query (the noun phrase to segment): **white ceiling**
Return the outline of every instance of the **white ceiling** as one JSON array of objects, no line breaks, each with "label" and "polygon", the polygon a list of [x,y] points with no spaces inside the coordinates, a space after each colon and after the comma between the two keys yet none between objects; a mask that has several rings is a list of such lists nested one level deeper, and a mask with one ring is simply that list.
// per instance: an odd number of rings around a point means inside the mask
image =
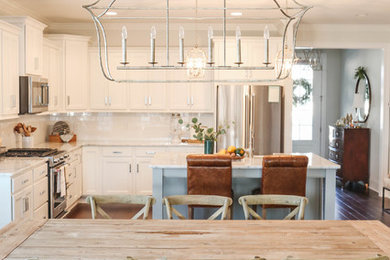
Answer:
[{"label": "white ceiling", "polygon": [[[308,24],[390,24],[390,0],[384,0],[297,0],[302,4],[314,6],[314,8],[307,13],[302,22]],[[0,0],[0,15],[29,15],[39,19],[48,24],[61,23],[68,23],[91,22],[90,16],[81,6],[85,4],[89,4],[96,0]],[[130,5],[140,7],[165,7],[165,0],[117,0],[117,5]],[[256,6],[262,3],[272,4],[272,0],[227,0],[228,7],[251,5]],[[182,6],[194,7],[196,0],[170,0],[171,7]],[[199,0],[198,7],[222,6],[222,0]],[[146,10],[138,15],[156,15],[156,14]],[[108,0],[102,0],[101,3],[107,3]],[[285,0],[278,0],[285,5]],[[181,11],[180,15],[184,14]]]}]

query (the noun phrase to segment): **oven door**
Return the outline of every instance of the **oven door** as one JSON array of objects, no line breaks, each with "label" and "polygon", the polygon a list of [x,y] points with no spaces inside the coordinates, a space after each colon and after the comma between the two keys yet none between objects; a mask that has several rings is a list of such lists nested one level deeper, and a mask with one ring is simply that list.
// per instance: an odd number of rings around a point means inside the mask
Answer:
[{"label": "oven door", "polygon": [[41,112],[48,111],[49,99],[49,86],[46,80],[43,80],[39,81],[31,81],[30,90],[31,95],[29,107],[29,113],[37,113]]},{"label": "oven door", "polygon": [[49,206],[50,204],[49,213],[49,218],[55,218],[65,211],[66,205],[66,189],[65,174],[64,169],[65,163],[60,165],[56,166],[50,170],[49,193],[50,194],[49,199]]}]

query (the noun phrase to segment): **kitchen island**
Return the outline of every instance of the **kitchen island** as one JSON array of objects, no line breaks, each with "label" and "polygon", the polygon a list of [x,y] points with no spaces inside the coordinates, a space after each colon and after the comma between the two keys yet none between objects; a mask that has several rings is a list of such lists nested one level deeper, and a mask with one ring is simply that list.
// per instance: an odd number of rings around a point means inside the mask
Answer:
[{"label": "kitchen island", "polygon": [[[303,154],[309,157],[307,177],[306,196],[310,201],[305,210],[305,219],[322,219],[331,220],[335,219],[335,205],[336,171],[340,166],[312,153]],[[153,159],[150,166],[153,170],[153,195],[156,199],[156,203],[153,207],[153,219],[159,219],[166,218],[165,207],[161,205],[163,196],[187,194],[186,180],[187,174],[186,154],[182,153],[157,153]],[[233,219],[244,219],[242,209],[237,200],[241,196],[250,194],[253,189],[260,187],[261,180],[262,160],[262,156],[252,158],[245,158],[239,161],[233,161],[232,170],[232,186],[234,194],[233,207]],[[281,208],[270,214],[267,210],[267,217],[279,216]],[[202,212],[198,214],[195,211],[195,217],[203,214]],[[186,215],[186,211],[182,209],[182,213]]]}]

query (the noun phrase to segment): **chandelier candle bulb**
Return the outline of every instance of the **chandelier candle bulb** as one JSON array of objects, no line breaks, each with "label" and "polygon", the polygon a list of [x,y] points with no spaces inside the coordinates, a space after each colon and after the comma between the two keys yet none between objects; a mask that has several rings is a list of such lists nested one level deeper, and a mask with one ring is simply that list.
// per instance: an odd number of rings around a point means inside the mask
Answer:
[{"label": "chandelier candle bulb", "polygon": [[240,28],[238,25],[236,28],[236,37],[237,53],[237,60],[236,65],[237,63],[239,67],[241,63],[242,65],[241,58],[241,33]]},{"label": "chandelier candle bulb", "polygon": [[269,44],[270,34],[268,26],[265,26],[264,31],[264,43],[265,47],[264,52],[265,50],[265,56],[264,63],[267,67],[270,64],[269,59]]},{"label": "chandelier candle bulb", "polygon": [[125,65],[128,64],[127,59],[127,55],[126,46],[127,48],[126,44],[128,35],[127,36],[127,31],[126,26],[123,26],[122,29],[122,60],[121,64]]},{"label": "chandelier candle bulb", "polygon": [[184,29],[181,25],[179,28],[179,64],[184,64]]},{"label": "chandelier candle bulb", "polygon": [[210,64],[210,67],[213,63],[212,49],[213,47],[213,30],[211,26],[209,26],[208,29],[208,64]]},{"label": "chandelier candle bulb", "polygon": [[155,46],[156,34],[156,30],[155,26],[152,26],[151,31],[151,47],[150,52],[151,58],[150,62],[151,64],[155,64],[156,63],[155,60]]}]

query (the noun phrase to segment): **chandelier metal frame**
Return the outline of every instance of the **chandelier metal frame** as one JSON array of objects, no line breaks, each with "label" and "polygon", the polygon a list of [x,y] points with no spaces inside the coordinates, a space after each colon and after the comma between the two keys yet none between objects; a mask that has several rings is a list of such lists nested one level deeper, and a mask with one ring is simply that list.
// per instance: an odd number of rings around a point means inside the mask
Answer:
[{"label": "chandelier metal frame", "polygon": [[[81,6],[90,13],[96,30],[99,60],[101,70],[104,76],[107,80],[121,83],[176,83],[199,82],[241,83],[260,82],[272,82],[286,79],[289,75],[281,75],[286,62],[284,53],[287,39],[288,28],[293,24],[292,41],[292,60],[295,55],[295,47],[297,34],[300,23],[303,17],[312,6],[306,6],[299,3],[295,0],[291,0],[297,7],[282,7],[277,0],[269,0],[275,4],[275,7],[267,7],[253,8],[249,7],[237,8],[228,8],[226,4],[226,0],[223,0],[223,7],[218,8],[212,7],[201,7],[196,9],[201,10],[218,10],[223,11],[222,21],[223,19],[223,65],[210,64],[204,68],[205,70],[252,71],[271,71],[276,68],[267,64],[264,66],[234,66],[227,66],[226,61],[226,45],[227,31],[226,24],[227,20],[233,20],[244,19],[239,17],[231,17],[227,18],[227,11],[241,11],[250,10],[254,11],[267,10],[278,10],[282,14],[282,18],[246,17],[245,20],[258,21],[284,21],[284,27],[282,35],[282,40],[281,55],[282,59],[281,64],[281,69],[275,77],[266,79],[226,79],[222,80],[206,79],[186,79],[168,80],[116,79],[112,76],[109,65],[109,48],[105,29],[102,20],[110,20],[165,19],[165,26],[166,42],[165,46],[166,52],[166,65],[158,65],[152,64],[148,66],[131,66],[124,64],[117,66],[117,70],[186,70],[187,68],[182,65],[170,65],[170,46],[169,42],[170,36],[170,20],[212,20],[221,19],[221,17],[170,17],[170,10],[195,10],[195,8],[180,7],[178,8],[170,7],[170,0],[166,0],[166,8],[140,8],[120,6],[113,6],[118,0],[111,0],[107,6],[98,6],[102,0],[97,0],[91,4]],[[142,11],[165,11],[165,17],[131,16],[120,17],[106,16],[107,12],[115,10]],[[294,11],[294,14],[288,14],[288,11]]]}]

